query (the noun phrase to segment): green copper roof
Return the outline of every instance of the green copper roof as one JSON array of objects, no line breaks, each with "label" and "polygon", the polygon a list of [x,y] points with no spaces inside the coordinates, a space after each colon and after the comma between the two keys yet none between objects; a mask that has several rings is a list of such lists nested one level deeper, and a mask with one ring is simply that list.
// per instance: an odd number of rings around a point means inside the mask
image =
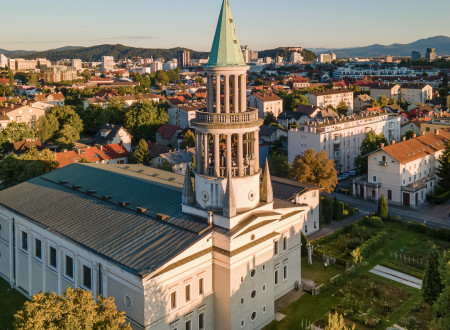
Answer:
[{"label": "green copper roof", "polygon": [[246,64],[244,60],[240,45],[231,11],[228,0],[224,0],[220,14],[213,43],[211,50],[209,61],[207,65],[209,67],[224,67],[245,66]]}]

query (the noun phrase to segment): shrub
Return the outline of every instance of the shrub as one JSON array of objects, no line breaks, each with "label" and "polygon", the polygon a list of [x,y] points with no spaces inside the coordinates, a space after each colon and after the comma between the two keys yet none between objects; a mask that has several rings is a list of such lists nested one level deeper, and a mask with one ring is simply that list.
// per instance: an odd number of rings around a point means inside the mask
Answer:
[{"label": "shrub", "polygon": [[308,243],[306,237],[302,231],[301,234],[301,244],[302,242],[301,250],[301,254],[302,256],[306,256],[308,255],[307,252],[307,245]]},{"label": "shrub", "polygon": [[320,199],[320,222],[326,224],[331,222],[333,218],[333,205],[331,199],[326,196],[322,196]]},{"label": "shrub", "polygon": [[363,220],[362,223],[374,228],[381,228],[384,226],[384,222],[383,221],[380,217],[374,216],[370,217],[366,216]]}]

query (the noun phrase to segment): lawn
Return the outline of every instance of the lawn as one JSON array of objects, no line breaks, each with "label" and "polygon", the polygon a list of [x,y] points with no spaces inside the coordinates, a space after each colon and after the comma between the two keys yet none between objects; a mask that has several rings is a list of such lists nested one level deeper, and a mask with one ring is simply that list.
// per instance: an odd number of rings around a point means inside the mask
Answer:
[{"label": "lawn", "polygon": [[[400,270],[407,268],[419,275],[423,273],[423,264],[427,249],[435,243],[441,250],[450,248],[450,242],[419,232],[402,223],[396,222],[386,222],[382,228],[374,228],[363,223],[353,224],[321,239],[312,242],[313,246],[319,244],[320,250],[325,251],[328,255],[351,261],[352,259],[351,251],[381,232],[387,232],[387,238],[381,249],[363,259],[361,264],[357,266],[356,272],[352,274],[340,285],[329,286],[318,295],[314,297],[308,294],[304,295],[298,300],[281,310],[286,316],[280,323],[275,321],[268,325],[266,329],[298,329],[303,320],[318,325],[324,325],[330,311],[336,310],[341,313],[345,313],[346,323],[355,324],[357,329],[384,329],[399,322],[412,325],[415,321],[421,328],[430,321],[425,317],[426,309],[421,302],[421,294],[420,290],[369,273],[370,269],[381,263],[391,263],[397,265]],[[330,276],[324,269],[322,264],[318,263],[311,268],[305,259],[302,263],[302,277],[309,278],[319,283],[327,283]]]},{"label": "lawn", "polygon": [[21,308],[23,304],[27,299],[20,293],[14,289],[11,289],[9,283],[0,277],[0,329],[13,329],[12,325],[14,318],[14,314]]},{"label": "lawn", "polygon": [[302,277],[304,278],[313,280],[317,284],[324,283],[328,284],[330,279],[331,278],[338,274],[343,274],[345,269],[341,266],[330,264],[325,271],[323,261],[317,258],[313,258],[313,264],[308,264],[308,257],[302,257],[302,261],[301,263],[302,267],[301,272],[302,270]]}]

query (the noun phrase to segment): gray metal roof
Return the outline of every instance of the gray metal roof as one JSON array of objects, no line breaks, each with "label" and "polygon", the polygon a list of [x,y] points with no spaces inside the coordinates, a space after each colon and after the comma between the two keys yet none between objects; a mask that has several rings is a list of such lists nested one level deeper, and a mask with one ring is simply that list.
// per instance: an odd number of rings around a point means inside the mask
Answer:
[{"label": "gray metal roof", "polygon": [[[79,164],[73,164],[0,192],[0,204],[28,218],[51,231],[63,236],[84,247],[111,260],[130,272],[143,276],[157,269],[200,239],[210,228],[206,222],[181,213],[181,181],[176,174],[147,168],[142,171],[132,165],[127,166]],[[165,220],[157,219],[157,214],[164,214],[168,216]],[[148,209],[145,213],[136,212],[137,207]],[[119,206],[119,202],[127,202],[126,207]]]},{"label": "gray metal roof", "polygon": [[272,183],[274,198],[277,199],[286,201],[295,202],[294,197],[297,195],[302,194],[309,190],[319,190],[322,188],[306,183],[302,183],[292,180],[282,178],[273,176],[271,177]]}]

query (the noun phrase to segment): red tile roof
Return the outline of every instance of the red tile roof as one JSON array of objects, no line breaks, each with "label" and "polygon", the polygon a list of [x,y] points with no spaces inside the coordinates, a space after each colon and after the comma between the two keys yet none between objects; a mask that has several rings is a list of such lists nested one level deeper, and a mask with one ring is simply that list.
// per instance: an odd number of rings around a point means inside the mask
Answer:
[{"label": "red tile roof", "polygon": [[403,164],[407,163],[434,153],[441,150],[445,149],[446,145],[450,139],[450,133],[444,130],[441,130],[437,133],[431,133],[408,140],[396,143],[382,148],[382,150],[386,152],[399,162]]},{"label": "red tile roof", "polygon": [[181,129],[179,126],[175,125],[165,124],[158,129],[158,133],[162,136],[163,139],[167,140],[171,139],[176,132]]},{"label": "red tile roof", "polygon": [[39,102],[54,101],[64,101],[65,99],[65,98],[63,94],[59,92],[60,93],[50,94],[39,94],[35,95],[35,100]]},{"label": "red tile roof", "polygon": [[122,144],[118,143],[117,144],[113,144],[103,145],[102,150],[106,155],[112,159],[126,157],[130,155],[131,153],[125,149],[125,148]]},{"label": "red tile roof", "polygon": [[262,101],[265,102],[281,101],[282,99],[278,96],[275,94],[271,92],[262,93],[256,92],[255,92],[251,95],[253,95]]},{"label": "red tile roof", "polygon": [[65,152],[60,152],[55,154],[56,159],[59,163],[59,168],[75,163],[79,162],[81,159],[77,152],[73,151],[63,151]]},{"label": "red tile roof", "polygon": [[82,159],[86,157],[90,162],[95,163],[105,160],[107,160],[111,159],[110,157],[96,147],[89,147],[85,148],[82,148],[78,149],[78,153],[81,158]]}]

